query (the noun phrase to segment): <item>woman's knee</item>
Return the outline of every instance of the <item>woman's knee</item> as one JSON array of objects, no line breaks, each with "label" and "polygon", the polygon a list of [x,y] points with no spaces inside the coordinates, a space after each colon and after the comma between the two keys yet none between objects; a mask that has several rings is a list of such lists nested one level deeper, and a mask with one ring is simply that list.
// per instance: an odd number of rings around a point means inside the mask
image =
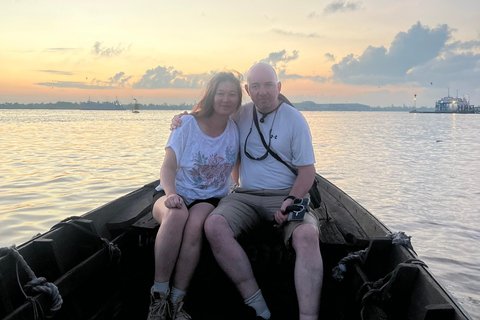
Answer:
[{"label": "woman's knee", "polygon": [[159,224],[165,224],[178,225],[185,226],[189,216],[188,210],[184,209],[172,209],[163,207],[154,207],[152,210],[152,215]]}]

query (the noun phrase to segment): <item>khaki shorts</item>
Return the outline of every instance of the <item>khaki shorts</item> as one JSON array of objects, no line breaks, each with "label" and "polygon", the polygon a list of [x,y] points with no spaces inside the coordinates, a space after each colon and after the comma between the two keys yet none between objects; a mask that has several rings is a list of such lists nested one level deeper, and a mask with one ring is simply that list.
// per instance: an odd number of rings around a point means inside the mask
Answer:
[{"label": "khaki shorts", "polygon": [[[286,196],[288,196],[291,189],[275,190],[249,190],[239,187],[233,193],[229,194],[221,200],[219,204],[209,215],[220,214],[226,219],[233,232],[236,239],[247,235],[257,228],[261,223],[271,223],[273,229],[273,224],[275,212],[279,210]],[[286,223],[283,227],[279,229],[281,237],[287,247],[291,237],[296,227],[303,224],[312,224],[319,230],[319,218],[311,208],[306,214],[304,221],[291,221]],[[309,197],[308,193],[305,197]]]}]

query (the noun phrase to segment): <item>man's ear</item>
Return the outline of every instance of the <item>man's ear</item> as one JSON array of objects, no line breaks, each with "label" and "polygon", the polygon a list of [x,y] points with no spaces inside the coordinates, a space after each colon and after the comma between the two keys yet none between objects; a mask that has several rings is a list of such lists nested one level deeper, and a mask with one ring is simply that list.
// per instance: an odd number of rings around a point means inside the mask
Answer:
[{"label": "man's ear", "polygon": [[245,84],[244,89],[245,87],[245,90],[250,97],[249,89],[248,88],[248,84]]},{"label": "man's ear", "polygon": [[277,84],[279,94],[281,91],[281,84],[280,80]]}]

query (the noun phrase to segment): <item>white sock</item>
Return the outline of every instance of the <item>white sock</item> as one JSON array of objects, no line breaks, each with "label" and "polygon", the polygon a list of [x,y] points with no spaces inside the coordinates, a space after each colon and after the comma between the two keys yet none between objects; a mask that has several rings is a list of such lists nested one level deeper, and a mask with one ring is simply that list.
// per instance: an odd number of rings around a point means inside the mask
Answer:
[{"label": "white sock", "polygon": [[169,288],[169,282],[157,283],[159,282],[154,282],[154,285],[153,290],[157,292],[162,292],[166,295],[168,294]]},{"label": "white sock", "polygon": [[254,308],[256,312],[256,315],[261,317],[265,319],[270,319],[271,314],[267,306],[263,296],[260,289],[249,298],[245,300],[244,299],[244,303],[249,306]]},{"label": "white sock", "polygon": [[175,303],[178,297],[183,294],[186,294],[186,291],[183,291],[174,287],[173,286],[171,292],[170,296],[171,302]]}]

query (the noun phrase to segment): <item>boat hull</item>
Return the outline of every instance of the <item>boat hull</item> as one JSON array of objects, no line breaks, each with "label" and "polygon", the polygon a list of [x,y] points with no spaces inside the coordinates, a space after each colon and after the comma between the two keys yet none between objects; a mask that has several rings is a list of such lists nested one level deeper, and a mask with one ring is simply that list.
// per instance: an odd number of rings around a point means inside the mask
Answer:
[{"label": "boat hull", "polygon": [[[156,181],[84,215],[64,221],[47,232],[19,246],[18,251],[38,277],[42,276],[56,285],[63,300],[63,306],[54,314],[53,319],[146,319],[149,302],[149,292],[153,280],[154,264],[153,247],[158,225],[151,215],[151,200]],[[417,259],[412,249],[392,243],[392,234],[387,227],[341,190],[318,174],[317,180],[322,199],[327,209],[320,212],[320,245],[325,269],[320,314],[320,319],[361,319],[361,313],[364,320],[389,319],[471,319],[468,315]],[[270,225],[265,225],[253,236],[240,241],[251,262],[255,275],[275,319],[298,319],[298,309],[293,278],[295,259],[295,253],[285,247],[275,235]],[[216,263],[208,246],[204,246],[200,262],[192,281],[185,307],[194,319],[244,319],[242,299]],[[31,319],[33,303],[22,295],[17,279],[24,285],[30,280],[28,275],[17,263],[12,254],[0,256],[0,319]],[[350,254],[363,252],[363,258],[348,264],[342,281],[332,278],[332,272],[341,260]],[[385,285],[386,289],[379,295],[369,293],[373,283],[389,276],[395,280]],[[35,296],[47,313],[51,304],[51,298],[44,293]]]}]

